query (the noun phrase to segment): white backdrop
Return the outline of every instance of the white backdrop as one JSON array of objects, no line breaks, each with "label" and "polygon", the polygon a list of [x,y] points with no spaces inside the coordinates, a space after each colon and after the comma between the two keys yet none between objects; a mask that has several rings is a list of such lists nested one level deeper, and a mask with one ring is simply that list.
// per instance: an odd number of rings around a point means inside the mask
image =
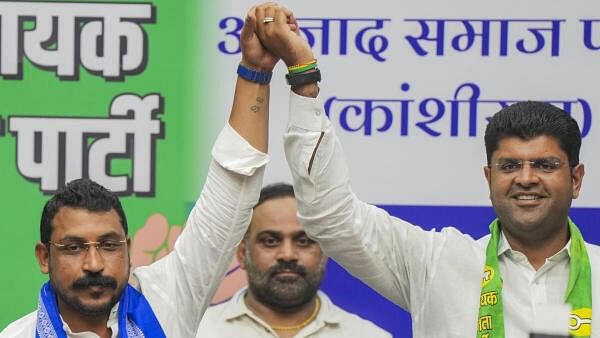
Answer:
[{"label": "white backdrop", "polygon": [[[596,116],[600,110],[599,81],[596,64],[600,56],[600,1],[551,2],[538,0],[530,1],[389,1],[375,0],[359,2],[304,0],[284,3],[300,18],[300,25],[314,35],[314,51],[323,75],[320,98],[325,101],[335,98],[329,108],[330,117],[343,144],[351,172],[353,188],[361,200],[383,206],[393,215],[404,218],[427,229],[453,224],[460,230],[477,238],[487,233],[487,226],[494,217],[482,168],[486,162],[483,134],[488,118],[501,108],[501,103],[525,100],[549,101],[562,107],[566,104],[585,132],[580,159],[587,165],[583,188],[572,212],[588,241],[600,244],[600,233],[595,225],[600,204],[597,188],[600,182],[600,157],[596,155],[600,134]],[[229,112],[240,54],[235,52],[240,45],[234,35],[236,18],[242,20],[253,1],[229,0],[214,5],[213,21],[205,25],[210,33],[202,43],[203,56],[213,75],[208,79],[212,101],[201,105],[207,107],[206,123],[214,124],[213,135],[206,135],[213,140]],[[397,337],[410,337],[410,315],[384,299],[349,275],[331,260],[322,289],[340,306],[373,321]],[[271,82],[270,161],[264,182],[291,181],[282,146],[282,137],[288,112],[289,89],[284,80],[285,67],[280,63]],[[390,118],[382,107],[372,110],[370,134],[365,124],[367,103],[388,107]],[[341,22],[347,23],[346,54],[340,52]],[[445,109],[436,122],[417,124],[436,117],[437,103]],[[324,39],[322,30],[313,27],[329,23],[329,37]],[[466,49],[468,26],[473,27],[472,45]],[[378,53],[360,52],[358,44],[368,50],[370,40]],[[353,104],[362,108],[358,111],[348,110],[343,117],[343,108]],[[361,39],[360,31],[382,23],[381,29],[367,29]],[[443,36],[443,50],[436,50],[442,43],[435,40],[435,36]],[[437,35],[436,26],[444,24],[444,34]],[[414,37],[418,45],[412,45],[406,37]],[[421,23],[432,30],[424,35]],[[417,40],[422,34],[433,40]],[[324,53],[322,49],[324,40],[329,49]],[[481,31],[485,24],[490,30],[485,34]],[[588,35],[583,34],[586,24],[590,30]],[[489,49],[484,50],[484,35]]]},{"label": "white backdrop", "polygon": [[[385,122],[385,115],[381,109],[373,111],[371,135],[365,135],[365,128],[355,131],[346,130],[340,126],[340,110],[350,102],[335,101],[331,106],[330,115],[344,146],[352,175],[354,189],[363,200],[376,204],[407,205],[490,206],[482,168],[485,163],[483,135],[487,118],[500,109],[499,101],[537,100],[552,101],[560,106],[571,100],[573,116],[581,123],[592,123],[584,139],[581,158],[586,165],[586,175],[581,196],[574,206],[599,207],[600,203],[594,188],[600,184],[600,157],[594,155],[600,140],[600,131],[594,118],[600,109],[599,82],[596,72],[600,52],[584,45],[583,20],[600,20],[600,3],[592,1],[559,2],[529,1],[482,2],[478,1],[376,1],[360,2],[307,0],[285,3],[300,19],[300,27],[322,27],[322,21],[306,19],[329,19],[329,39],[323,40],[322,30],[309,28],[315,39],[314,51],[323,75],[320,98],[352,99],[354,103],[364,108],[364,100],[377,100],[372,104],[388,106],[393,116],[389,130],[377,131]],[[213,83],[219,83],[214,103],[215,112],[223,112],[217,122],[222,123],[230,106],[239,54],[226,54],[217,47],[218,42],[225,42],[224,50],[233,51],[238,47],[235,37],[227,34],[234,30],[234,20],[222,20],[228,17],[243,18],[254,1],[221,1],[216,7],[213,28],[214,39],[207,51],[210,65],[216,65]],[[288,88],[284,80],[284,66],[279,64],[272,80],[271,129],[270,149],[272,160],[268,167],[266,182],[290,180],[282,149],[281,139],[288,109]],[[480,90],[476,110],[476,135],[469,135],[469,102],[458,103],[457,132],[451,133],[451,101],[462,84],[471,84]],[[482,36],[475,35],[471,48],[458,52],[452,45],[452,39],[466,32],[464,23],[457,20],[467,20],[476,34],[481,33],[483,19],[489,24],[488,55],[482,55]],[[405,37],[420,37],[423,32],[419,20],[428,20],[429,37],[436,38],[436,20],[444,20],[444,51],[436,55],[437,42],[420,40],[419,44],[428,54],[421,57]],[[444,112],[437,122],[425,126],[440,134],[434,137],[415,124],[432,118],[419,113],[419,105],[430,98],[443,102]],[[355,39],[361,29],[374,26],[380,19],[384,27],[365,31],[362,41],[365,47],[376,34],[375,47],[380,48],[384,38],[389,45],[379,53],[359,52]],[[340,19],[347,19],[347,55],[340,54]],[[351,127],[358,128],[365,120],[364,110],[357,115],[350,111],[346,120]],[[600,22],[591,24],[591,42],[600,47]],[[518,40],[524,39],[524,49],[531,51],[539,47],[535,32],[545,43],[539,51],[527,53],[516,48]],[[468,100],[472,94],[471,88],[462,88],[457,99]],[[579,98],[589,104],[591,114],[584,118]],[[401,100],[411,101],[405,111],[408,121],[401,118]],[[434,100],[428,100],[427,111],[433,116],[437,113]],[[322,53],[321,47],[324,40],[329,44],[328,54]],[[506,38],[501,38],[501,24],[508,26]],[[406,123],[405,136],[401,134],[401,122]],[[467,36],[463,36],[459,48],[464,48]],[[382,103],[383,99],[398,101]],[[559,30],[551,31],[554,24]],[[504,53],[500,46],[504,42]]]}]

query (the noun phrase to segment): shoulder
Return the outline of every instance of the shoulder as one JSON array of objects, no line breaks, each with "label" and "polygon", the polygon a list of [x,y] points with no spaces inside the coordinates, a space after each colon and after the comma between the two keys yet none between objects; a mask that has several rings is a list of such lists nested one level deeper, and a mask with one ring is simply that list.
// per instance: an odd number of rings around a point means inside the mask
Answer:
[{"label": "shoulder", "polygon": [[229,300],[219,304],[209,306],[205,312],[203,316],[202,321],[203,322],[207,321],[207,319],[216,319],[225,320],[224,315],[230,311],[235,307],[235,298],[228,299]]},{"label": "shoulder", "polygon": [[[593,280],[592,285],[595,287],[599,284],[594,281],[600,278],[600,246],[596,245],[597,244],[586,243],[586,250],[589,258]],[[593,294],[595,295],[595,291]]]},{"label": "shoulder", "polygon": [[5,329],[0,332],[0,338],[16,337],[20,338],[23,337],[34,337],[37,319],[37,311],[34,311],[9,324]]},{"label": "shoulder", "polygon": [[200,324],[200,328],[206,328],[216,326],[220,326],[229,320],[240,316],[244,314],[245,308],[243,305],[243,296],[245,291],[245,287],[237,292],[227,301],[208,307],[203,316]]},{"label": "shoulder", "polygon": [[478,239],[477,242],[480,246],[485,248],[489,242],[491,235],[489,234],[486,235]]},{"label": "shoulder", "polygon": [[199,325],[196,336],[197,338],[210,337],[225,337],[238,336],[239,333],[244,332],[245,325],[243,321],[233,320],[243,316],[244,314],[236,300],[234,294],[233,298],[225,302],[215,305],[209,307],[204,314]]},{"label": "shoulder", "polygon": [[595,244],[589,243],[586,242],[586,249],[590,258],[600,263],[600,246]]},{"label": "shoulder", "polygon": [[338,322],[337,328],[346,331],[350,334],[360,332],[361,335],[367,336],[370,338],[391,338],[392,335],[372,322],[357,315],[343,309],[332,303],[330,299],[323,292],[319,292],[319,297],[324,306],[329,307],[329,311]]},{"label": "shoulder", "polygon": [[596,244],[587,242],[586,243],[585,241],[586,247],[593,249],[592,250],[598,251],[600,250],[600,246]]}]

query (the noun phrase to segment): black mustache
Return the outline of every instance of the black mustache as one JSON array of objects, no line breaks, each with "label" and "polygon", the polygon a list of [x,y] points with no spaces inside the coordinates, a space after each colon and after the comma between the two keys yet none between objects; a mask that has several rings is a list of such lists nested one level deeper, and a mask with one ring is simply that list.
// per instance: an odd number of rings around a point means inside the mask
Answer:
[{"label": "black mustache", "polygon": [[115,289],[117,288],[117,283],[114,278],[100,275],[86,275],[86,276],[78,279],[73,282],[72,287],[76,289],[83,289],[87,288],[91,286],[96,286],[109,287]]},{"label": "black mustache", "polygon": [[296,261],[278,261],[278,263],[269,269],[270,275],[274,275],[285,271],[293,272],[298,274],[301,276],[305,276],[306,272],[306,268],[300,265],[298,265]]}]

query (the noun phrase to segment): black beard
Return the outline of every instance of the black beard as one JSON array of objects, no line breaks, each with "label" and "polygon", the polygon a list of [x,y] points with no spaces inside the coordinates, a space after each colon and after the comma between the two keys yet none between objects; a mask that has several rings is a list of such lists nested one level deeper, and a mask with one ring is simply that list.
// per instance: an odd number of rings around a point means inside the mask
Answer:
[{"label": "black beard", "polygon": [[[298,265],[296,261],[280,261],[263,273],[253,263],[246,259],[246,267],[248,275],[248,282],[250,291],[258,301],[279,312],[289,313],[295,311],[312,300],[320,286],[323,275],[322,265],[314,271],[308,271],[302,266]],[[299,275],[295,277],[278,277],[279,272],[293,272]]]}]

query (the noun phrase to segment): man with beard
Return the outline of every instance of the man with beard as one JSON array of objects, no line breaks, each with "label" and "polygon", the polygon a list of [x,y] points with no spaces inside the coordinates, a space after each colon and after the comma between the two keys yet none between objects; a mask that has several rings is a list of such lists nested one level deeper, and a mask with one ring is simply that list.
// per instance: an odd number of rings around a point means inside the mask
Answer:
[{"label": "man with beard", "polygon": [[269,77],[252,78],[250,68],[270,73],[278,59],[266,51],[255,37],[253,27],[245,26],[242,32],[242,59],[229,121],[220,134],[213,148],[213,160],[210,165],[204,187],[172,252],[153,264],[137,268],[133,274],[138,283],[135,287],[128,284],[130,263],[127,219],[117,196],[97,184],[86,179],[71,182],[48,201],[44,208],[40,225],[40,241],[34,249],[41,271],[49,275],[49,281],[43,285],[39,294],[37,310],[12,323],[0,333],[0,337],[153,337],[187,338],[195,336],[202,315],[209,304],[248,226],[252,209],[258,200],[265,165],[268,161],[267,140]]},{"label": "man with beard", "polygon": [[325,294],[318,290],[323,277],[327,258],[323,254],[318,244],[309,238],[299,224],[296,217],[296,203],[292,185],[279,183],[262,188],[258,203],[254,208],[250,226],[237,250],[237,256],[241,268],[247,272],[248,288],[244,288],[236,293],[231,300],[208,309],[200,325],[197,338],[209,337],[216,338],[242,337],[246,338],[261,337],[278,337],[282,338],[295,337],[391,337],[391,335],[368,321],[345,311],[333,304]]}]

